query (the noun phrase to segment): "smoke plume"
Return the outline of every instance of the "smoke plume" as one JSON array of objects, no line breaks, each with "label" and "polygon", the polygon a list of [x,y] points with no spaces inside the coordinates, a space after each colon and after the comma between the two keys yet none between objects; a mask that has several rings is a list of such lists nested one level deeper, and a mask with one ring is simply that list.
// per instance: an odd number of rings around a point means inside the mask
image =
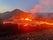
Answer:
[{"label": "smoke plume", "polygon": [[35,13],[44,12],[42,13],[47,12],[53,12],[53,0],[40,0],[39,3],[40,4],[35,5],[35,6],[30,12],[34,14]]}]

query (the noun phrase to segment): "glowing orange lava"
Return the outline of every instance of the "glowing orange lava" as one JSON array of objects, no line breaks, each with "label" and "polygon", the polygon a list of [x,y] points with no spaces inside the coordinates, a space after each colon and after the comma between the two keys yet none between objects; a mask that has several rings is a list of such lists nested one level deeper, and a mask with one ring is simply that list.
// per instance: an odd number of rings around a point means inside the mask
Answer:
[{"label": "glowing orange lava", "polygon": [[8,23],[13,23],[11,24],[15,23],[16,25],[16,23],[20,25],[26,26],[30,25],[34,26],[32,25],[39,25],[44,24],[49,25],[53,25],[53,20],[48,20],[43,18],[39,19],[41,18],[37,18],[37,20],[34,18],[33,17],[31,14],[23,13],[19,15],[18,16],[18,17],[13,18],[13,21],[3,21],[3,24]]},{"label": "glowing orange lava", "polygon": [[32,19],[26,18],[25,19],[25,20],[30,21],[32,21]]}]

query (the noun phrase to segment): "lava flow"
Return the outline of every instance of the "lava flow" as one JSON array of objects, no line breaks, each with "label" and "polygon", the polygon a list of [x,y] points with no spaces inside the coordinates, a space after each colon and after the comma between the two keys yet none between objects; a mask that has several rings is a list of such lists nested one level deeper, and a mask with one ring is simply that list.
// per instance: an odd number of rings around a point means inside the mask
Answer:
[{"label": "lava flow", "polygon": [[[23,14],[25,13],[21,14],[16,18],[15,18],[11,21],[6,20],[2,22],[4,23],[3,24],[9,23],[21,25],[26,26],[34,26],[44,24],[48,25],[52,25],[53,27],[53,20],[49,20],[45,19],[43,21],[43,18],[39,19],[41,18],[35,18],[30,14]],[[36,20],[37,19],[39,20]]]}]

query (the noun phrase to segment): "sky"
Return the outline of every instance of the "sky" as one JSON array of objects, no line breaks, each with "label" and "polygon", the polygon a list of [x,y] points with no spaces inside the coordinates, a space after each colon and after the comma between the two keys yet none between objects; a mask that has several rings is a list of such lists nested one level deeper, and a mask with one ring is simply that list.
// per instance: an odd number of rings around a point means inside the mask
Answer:
[{"label": "sky", "polygon": [[15,9],[19,9],[24,11],[33,13],[42,12],[53,12],[53,0],[0,0],[0,13],[13,10]]},{"label": "sky", "polygon": [[7,11],[10,11],[16,9],[20,9],[24,11],[28,11],[27,12],[31,10],[37,3],[38,5],[38,0],[0,0],[0,13]]}]

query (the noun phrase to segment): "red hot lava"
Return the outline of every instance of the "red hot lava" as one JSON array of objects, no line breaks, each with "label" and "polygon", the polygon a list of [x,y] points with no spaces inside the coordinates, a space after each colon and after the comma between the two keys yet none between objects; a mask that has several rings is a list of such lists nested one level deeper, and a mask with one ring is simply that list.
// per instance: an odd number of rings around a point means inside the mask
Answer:
[{"label": "red hot lava", "polygon": [[[41,19],[37,18],[39,20],[35,20],[37,19],[35,18],[30,14],[24,13],[20,14],[16,17],[18,18],[14,18],[13,21],[7,21],[9,20],[3,21],[3,24],[7,23],[18,24],[20,29],[21,27],[25,30],[31,29],[36,27],[38,24],[39,26],[44,25],[53,26],[53,25],[53,21],[51,20],[49,20],[42,18]],[[51,21],[52,21],[51,23],[50,21]],[[43,21],[43,19],[44,19],[44,20]],[[46,20],[46,21],[45,22],[45,20]]]}]

